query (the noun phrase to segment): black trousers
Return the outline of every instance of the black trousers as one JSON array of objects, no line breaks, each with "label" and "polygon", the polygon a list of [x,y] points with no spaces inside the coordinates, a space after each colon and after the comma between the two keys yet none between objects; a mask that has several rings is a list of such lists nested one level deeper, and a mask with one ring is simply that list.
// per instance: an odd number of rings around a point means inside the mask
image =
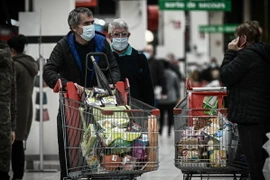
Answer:
[{"label": "black trousers", "polygon": [[267,152],[262,147],[267,141],[268,140],[266,134],[268,132],[270,132],[270,123],[266,121],[265,122],[265,123],[254,124],[250,125],[244,125],[238,124],[238,127],[240,142],[242,146],[242,149],[246,158],[250,172],[251,179],[254,180],[265,180],[262,170],[266,159],[268,156]]},{"label": "black trousers", "polygon": [[0,174],[1,180],[10,180],[10,178],[8,172],[6,172],[0,171]]},{"label": "black trousers", "polygon": [[25,154],[23,145],[23,141],[21,140],[15,140],[12,146],[12,163],[13,179],[23,179],[25,164]]},{"label": "black trousers", "polygon": [[173,107],[174,109],[175,103],[170,103],[172,104],[159,104],[158,106],[160,110],[160,117],[159,128],[160,126],[159,131],[159,133],[162,134],[162,130],[164,126],[165,119],[164,118],[166,112],[167,112],[168,120],[168,135],[172,134],[171,133],[171,128],[173,124],[174,120]]}]

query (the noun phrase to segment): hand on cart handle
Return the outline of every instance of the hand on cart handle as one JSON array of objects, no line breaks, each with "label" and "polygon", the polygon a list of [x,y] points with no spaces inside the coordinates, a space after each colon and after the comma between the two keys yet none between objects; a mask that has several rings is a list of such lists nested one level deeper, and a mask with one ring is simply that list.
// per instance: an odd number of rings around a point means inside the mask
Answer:
[{"label": "hand on cart handle", "polygon": [[58,79],[53,89],[53,90],[55,93],[59,92],[62,88],[62,83],[61,79]]},{"label": "hand on cart handle", "polygon": [[79,85],[76,83],[74,83],[75,88],[76,87],[77,93],[79,96],[83,96],[82,95],[84,92],[84,87]]}]

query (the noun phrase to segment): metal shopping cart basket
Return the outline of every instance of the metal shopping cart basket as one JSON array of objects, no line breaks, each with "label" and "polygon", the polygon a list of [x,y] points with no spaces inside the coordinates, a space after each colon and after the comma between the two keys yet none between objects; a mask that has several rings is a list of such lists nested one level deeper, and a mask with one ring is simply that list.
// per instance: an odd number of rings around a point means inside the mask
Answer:
[{"label": "metal shopping cart basket", "polygon": [[[65,151],[67,174],[69,179],[134,179],[144,173],[157,170],[159,166],[158,145],[158,138],[157,119],[159,115],[159,110],[138,100],[131,97],[126,97],[129,88],[128,81],[124,82],[117,82],[116,87],[122,94],[127,101],[125,105],[110,105],[106,106],[96,105],[92,105],[87,101],[81,101],[77,94],[74,83],[68,82],[66,87],[67,91],[63,92],[60,91],[60,105],[63,128],[64,147]],[[61,88],[61,79],[55,87],[55,93]]]},{"label": "metal shopping cart basket", "polygon": [[175,135],[175,166],[181,170],[185,179],[187,180],[193,177],[223,177],[232,177],[236,180],[240,175],[247,174],[248,170],[245,163],[236,157],[236,153],[238,146],[238,137],[235,125],[229,122],[227,118],[227,110],[224,106],[224,98],[227,96],[226,87],[191,87],[188,78],[186,84],[187,89],[185,98],[179,103],[177,105],[174,110],[175,117],[174,121]]}]

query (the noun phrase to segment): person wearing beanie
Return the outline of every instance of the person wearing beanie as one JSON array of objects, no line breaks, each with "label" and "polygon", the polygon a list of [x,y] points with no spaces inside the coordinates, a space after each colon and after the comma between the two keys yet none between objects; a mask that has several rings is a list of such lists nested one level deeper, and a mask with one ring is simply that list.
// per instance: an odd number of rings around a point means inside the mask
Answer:
[{"label": "person wearing beanie", "polygon": [[16,116],[16,86],[15,88],[16,82],[14,68],[14,64],[11,58],[11,53],[9,47],[5,41],[0,40],[0,103],[0,115],[1,113],[0,120],[0,180],[9,180],[9,170],[10,166],[11,150],[12,142],[14,142],[15,137],[15,133],[14,133],[16,125],[15,126]]},{"label": "person wearing beanie", "polygon": [[38,66],[35,60],[31,56],[24,54],[25,45],[27,44],[27,38],[23,35],[17,35],[8,40],[7,42],[10,48],[12,57],[14,61],[16,73],[16,77],[17,81],[16,83],[17,93],[17,108],[16,133],[16,137],[15,141],[12,146],[12,162],[13,180],[23,179],[24,172],[25,156],[23,142],[27,140],[30,130],[32,122],[33,107],[32,100],[32,95],[34,84],[34,79],[38,72]]}]

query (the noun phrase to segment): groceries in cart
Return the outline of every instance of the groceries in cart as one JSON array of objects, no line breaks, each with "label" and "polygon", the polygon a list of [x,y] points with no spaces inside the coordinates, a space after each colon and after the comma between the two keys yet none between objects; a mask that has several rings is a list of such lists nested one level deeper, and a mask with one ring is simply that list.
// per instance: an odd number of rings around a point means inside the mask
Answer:
[{"label": "groceries in cart", "polygon": [[188,126],[184,128],[184,129],[180,131],[180,139],[177,143],[177,151],[179,159],[184,162],[199,163],[199,166],[221,167],[225,167],[228,153],[233,134],[232,125],[222,113],[218,112],[218,115],[215,117],[211,116],[193,117],[193,126]]},{"label": "groceries in cart", "polygon": [[[79,108],[80,112],[80,116],[83,123],[83,137],[81,145],[82,154],[86,161],[92,171],[98,171],[135,170],[145,170],[150,171],[156,169],[157,153],[158,140],[157,121],[156,116],[141,111],[132,110],[132,105],[117,105],[115,99],[108,95],[106,92],[99,89],[94,89],[90,90],[86,90],[85,103],[86,101],[87,106],[84,105]],[[102,100],[106,98],[106,103]]]}]

